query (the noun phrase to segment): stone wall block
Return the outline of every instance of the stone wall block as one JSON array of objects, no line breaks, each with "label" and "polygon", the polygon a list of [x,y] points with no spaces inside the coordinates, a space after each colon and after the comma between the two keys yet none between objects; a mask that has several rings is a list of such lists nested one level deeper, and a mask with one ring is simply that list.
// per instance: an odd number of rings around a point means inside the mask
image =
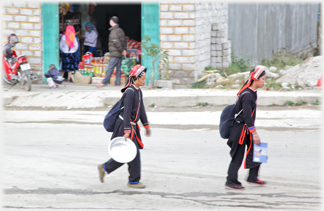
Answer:
[{"label": "stone wall block", "polygon": [[20,14],[23,15],[33,15],[33,10],[31,9],[20,9]]},{"label": "stone wall block", "polygon": [[41,15],[41,13],[40,9],[34,9],[34,15]]},{"label": "stone wall block", "polygon": [[194,78],[182,78],[182,84],[192,84],[196,81],[195,80]]},{"label": "stone wall block", "polygon": [[225,38],[225,31],[216,31],[217,37],[220,38]]},{"label": "stone wall block", "polygon": [[167,25],[170,26],[182,26],[182,21],[180,20],[168,20],[168,21]]},{"label": "stone wall block", "polygon": [[173,43],[169,42],[161,42],[161,47],[166,49],[173,48]]},{"label": "stone wall block", "polygon": [[189,17],[189,12],[175,12],[174,14],[174,18],[177,19],[188,19]]},{"label": "stone wall block", "polygon": [[180,70],[181,68],[181,64],[169,64],[169,69],[174,70]]},{"label": "stone wall block", "polygon": [[13,5],[13,7],[19,7],[17,8],[22,7],[24,7],[22,8],[26,7],[26,2],[14,2]]},{"label": "stone wall block", "polygon": [[160,33],[163,34],[173,34],[174,33],[174,29],[171,27],[160,27]]},{"label": "stone wall block", "polygon": [[33,51],[21,51],[22,56],[23,55],[30,56],[34,56],[34,55]]},{"label": "stone wall block", "polygon": [[40,8],[41,7],[40,2],[28,2],[28,3],[27,7],[30,8]]},{"label": "stone wall block", "polygon": [[195,56],[195,50],[182,50],[182,55],[185,56]]},{"label": "stone wall block", "polygon": [[34,17],[29,17],[28,20],[30,22],[38,22],[38,24],[41,20],[40,17],[36,17],[38,16]]},{"label": "stone wall block", "polygon": [[180,4],[172,4],[170,5],[169,6],[169,10],[172,11],[182,11],[182,5]]},{"label": "stone wall block", "polygon": [[228,42],[223,42],[222,45],[222,49],[224,50],[229,48],[230,47],[230,43],[227,41]]},{"label": "stone wall block", "polygon": [[189,28],[187,27],[177,27],[174,29],[174,33],[177,34],[188,34],[189,30]]},{"label": "stone wall block", "polygon": [[160,4],[160,10],[163,11],[169,11],[169,5],[165,4]]},{"label": "stone wall block", "polygon": [[33,58],[29,57],[28,60],[29,63],[34,64],[41,64],[41,59],[39,58]]},{"label": "stone wall block", "polygon": [[174,48],[178,49],[182,49],[189,48],[189,46],[188,42],[178,42],[174,43]]},{"label": "stone wall block", "polygon": [[2,1],[2,6],[5,7],[12,7],[12,2],[10,1],[4,1],[3,3]]},{"label": "stone wall block", "polygon": [[20,23],[13,22],[9,22],[7,25],[7,28],[12,29],[19,29],[20,27]]},{"label": "stone wall block", "polygon": [[15,47],[15,49],[21,49],[19,50],[28,49],[28,45],[27,44],[17,43]]},{"label": "stone wall block", "polygon": [[183,26],[195,26],[196,25],[194,20],[183,20]]},{"label": "stone wall block", "polygon": [[13,21],[13,17],[15,16],[11,15],[3,15],[3,21]]},{"label": "stone wall block", "polygon": [[26,22],[27,20],[27,16],[14,16],[15,21],[22,22]]},{"label": "stone wall block", "polygon": [[22,43],[33,43],[33,38],[31,37],[22,37],[21,40]]},{"label": "stone wall block", "polygon": [[216,42],[219,43],[223,43],[227,40],[224,38],[216,38]]},{"label": "stone wall block", "polygon": [[21,29],[33,29],[33,24],[31,23],[21,23]]},{"label": "stone wall block", "polygon": [[160,20],[160,27],[163,26],[167,26],[167,20]]},{"label": "stone wall block", "polygon": [[195,41],[195,35],[183,35],[183,41]]},{"label": "stone wall block", "polygon": [[174,76],[177,77],[188,77],[188,72],[186,71],[174,71]]},{"label": "stone wall block", "polygon": [[191,71],[195,70],[195,66],[196,68],[195,64],[182,64],[182,68],[183,70],[187,70]]},{"label": "stone wall block", "polygon": [[40,50],[41,48],[41,46],[39,45],[29,45],[29,50]]},{"label": "stone wall block", "polygon": [[183,9],[183,11],[195,11],[195,5],[182,5]]},{"label": "stone wall block", "polygon": [[7,8],[6,11],[7,14],[14,14],[12,15],[16,14],[19,14],[19,9],[15,8]]},{"label": "stone wall block", "polygon": [[31,30],[30,32],[29,30],[29,35],[32,36],[36,36],[37,37],[41,36],[41,31],[39,31]]},{"label": "stone wall block", "polygon": [[169,53],[169,55],[176,56],[180,56],[181,54],[181,50],[171,50],[170,48]]},{"label": "stone wall block", "polygon": [[171,12],[161,12],[160,14],[160,18],[165,19],[173,19],[173,14],[175,13]]},{"label": "stone wall block", "polygon": [[181,35],[168,35],[168,41],[181,41],[182,40]]}]

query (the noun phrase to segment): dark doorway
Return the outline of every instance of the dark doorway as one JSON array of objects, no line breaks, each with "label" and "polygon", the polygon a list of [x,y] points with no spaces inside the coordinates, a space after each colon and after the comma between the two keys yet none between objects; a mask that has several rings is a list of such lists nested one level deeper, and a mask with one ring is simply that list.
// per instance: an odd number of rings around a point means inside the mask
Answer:
[{"label": "dark doorway", "polygon": [[119,18],[119,25],[124,31],[126,36],[139,42],[141,41],[141,3],[133,4],[114,4],[98,3],[95,8],[94,12],[92,16],[95,20],[97,30],[98,30],[100,42],[101,42],[101,47],[103,52],[109,51],[108,46],[109,28],[111,27],[109,23],[110,18],[115,15]]}]

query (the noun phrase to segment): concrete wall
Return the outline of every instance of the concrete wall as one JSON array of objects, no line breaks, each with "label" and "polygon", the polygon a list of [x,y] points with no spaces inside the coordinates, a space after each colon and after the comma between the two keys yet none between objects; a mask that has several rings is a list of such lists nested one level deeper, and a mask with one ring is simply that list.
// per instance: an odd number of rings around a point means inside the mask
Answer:
[{"label": "concrete wall", "polygon": [[26,55],[29,62],[33,70],[41,71],[42,57],[42,45],[41,4],[40,2],[20,2],[4,1],[2,4],[2,35],[2,46],[8,42],[7,38],[11,33],[15,33],[18,37],[20,42],[16,45],[14,49],[18,55]]},{"label": "concrete wall", "polygon": [[268,58],[272,56],[273,52],[276,52],[284,48],[289,52],[304,52],[302,50],[311,51],[316,47],[317,35],[317,25],[318,3],[296,3],[269,4],[261,3],[228,3],[228,37],[232,45],[232,51],[237,57],[251,60],[251,66],[260,63],[261,59],[266,57]]},{"label": "concrete wall", "polygon": [[[160,44],[163,49],[169,51],[169,56],[170,78],[173,82],[173,88],[189,88],[197,79],[202,70],[207,66],[211,66],[212,58],[212,52],[211,45],[213,40],[215,44],[221,44],[225,41],[227,41],[227,3],[210,3],[206,2],[198,3],[181,3],[176,2],[172,3],[160,3]],[[212,34],[212,25],[218,23],[224,33],[216,39],[216,31]],[[216,59],[215,57],[214,65],[216,65]],[[221,64],[223,62],[221,57]]]}]

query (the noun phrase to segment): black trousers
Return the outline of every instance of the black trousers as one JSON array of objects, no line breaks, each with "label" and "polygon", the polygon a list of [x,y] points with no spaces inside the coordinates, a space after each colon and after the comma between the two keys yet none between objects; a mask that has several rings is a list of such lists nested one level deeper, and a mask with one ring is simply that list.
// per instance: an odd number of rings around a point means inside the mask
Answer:
[{"label": "black trousers", "polygon": [[[246,145],[245,143],[242,145],[238,145],[237,149],[234,156],[233,156],[229,166],[227,179],[226,184],[227,185],[242,185],[238,180],[238,172],[242,163],[244,158],[245,146]],[[258,174],[260,166],[259,164],[259,166],[252,168],[250,168],[249,173],[249,175],[246,181],[255,182],[258,180]]]},{"label": "black trousers", "polygon": [[[138,183],[141,177],[141,167],[140,152],[138,147],[136,143],[135,145],[137,146],[137,154],[133,161],[131,161],[128,165],[129,179],[129,183],[133,183],[134,184]],[[120,163],[116,161],[111,158],[111,159],[104,163],[104,167],[107,173],[109,174],[111,173],[123,165],[125,163]]]}]

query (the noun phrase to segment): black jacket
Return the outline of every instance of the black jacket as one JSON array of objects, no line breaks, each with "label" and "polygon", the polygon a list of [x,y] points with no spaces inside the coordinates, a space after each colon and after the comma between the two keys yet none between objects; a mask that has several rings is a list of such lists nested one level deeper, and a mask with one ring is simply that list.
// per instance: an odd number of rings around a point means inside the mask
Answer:
[{"label": "black jacket", "polygon": [[122,56],[122,52],[125,50],[127,50],[127,44],[125,35],[124,31],[120,28],[119,29],[119,25],[115,25],[115,26],[110,28],[109,43],[108,45],[111,58],[112,57],[117,57],[121,58]]},{"label": "black jacket", "polygon": [[47,78],[51,77],[55,83],[60,84],[64,81],[64,77],[62,77],[62,75],[55,67],[51,69],[46,73],[43,75]]}]

